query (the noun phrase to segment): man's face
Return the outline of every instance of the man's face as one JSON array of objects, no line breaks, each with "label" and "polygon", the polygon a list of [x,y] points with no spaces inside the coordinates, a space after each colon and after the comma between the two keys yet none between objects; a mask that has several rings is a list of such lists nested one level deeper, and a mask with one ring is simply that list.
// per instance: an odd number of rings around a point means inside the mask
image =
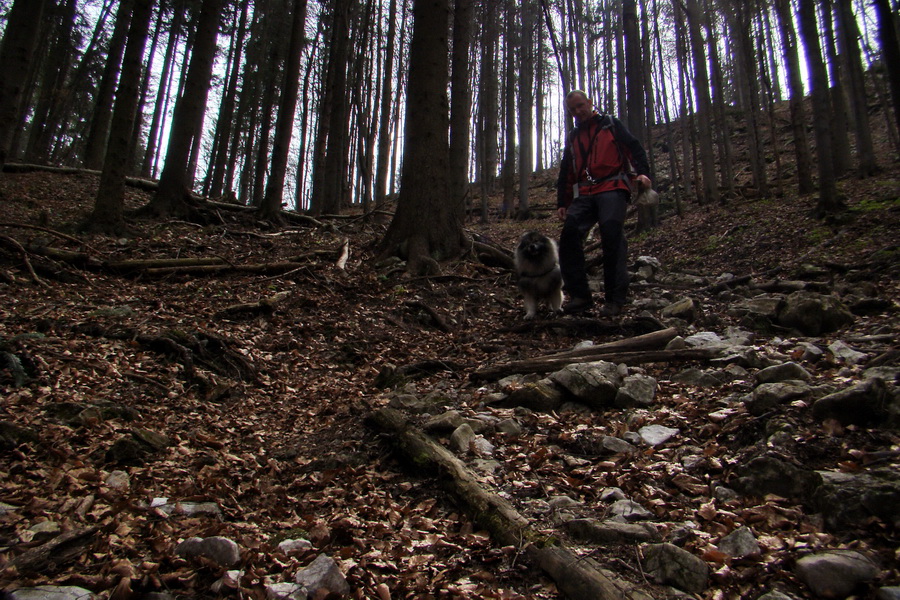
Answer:
[{"label": "man's face", "polygon": [[580,94],[573,94],[566,102],[567,108],[578,124],[589,119],[593,114],[593,104],[589,99]]}]

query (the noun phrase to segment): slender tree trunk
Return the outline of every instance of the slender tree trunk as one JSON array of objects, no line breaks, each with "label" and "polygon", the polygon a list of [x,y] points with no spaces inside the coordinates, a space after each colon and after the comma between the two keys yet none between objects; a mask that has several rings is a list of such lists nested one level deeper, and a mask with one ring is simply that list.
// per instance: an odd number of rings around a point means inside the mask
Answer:
[{"label": "slender tree trunk", "polygon": [[812,78],[812,94],[813,116],[819,179],[819,197],[814,214],[818,218],[823,218],[844,209],[845,206],[837,191],[832,148],[832,118],[827,73],[820,45],[816,17],[816,0],[799,0],[799,21],[801,37]]},{"label": "slender tree trunk", "polygon": [[468,172],[469,160],[470,116],[471,106],[470,83],[471,71],[469,58],[474,17],[474,9],[472,0],[456,0],[453,19],[453,37],[451,81],[450,130],[450,180],[451,200],[459,220],[464,222],[466,205],[468,199],[469,181]]},{"label": "slender tree trunk", "polygon": [[489,216],[488,198],[493,193],[497,167],[498,109],[498,96],[499,84],[496,66],[497,45],[499,34],[496,11],[484,4],[483,13],[483,26],[481,48],[482,60],[481,60],[479,104],[478,158],[481,199],[481,223],[487,223]]},{"label": "slender tree trunk", "polygon": [[790,0],[776,0],[775,4],[783,43],[783,50],[785,57],[784,67],[786,73],[794,148],[799,190],[800,195],[812,193],[815,189],[812,176],[812,161],[806,129],[806,109],[803,101],[804,97],[797,37],[792,16]]},{"label": "slender tree trunk", "polygon": [[824,55],[826,63],[826,68],[831,80],[831,110],[833,122],[832,131],[832,149],[834,160],[833,166],[837,178],[841,178],[851,170],[853,161],[850,144],[849,132],[851,127],[848,106],[844,86],[844,75],[836,49],[836,38],[833,25],[832,0],[825,0],[818,3],[819,8],[822,12],[822,26],[824,38]]},{"label": "slender tree trunk", "polygon": [[716,162],[713,147],[711,120],[712,113],[707,66],[700,26],[700,11],[696,0],[687,0],[686,5],[689,34],[694,62],[694,89],[698,104],[696,117],[700,133],[699,137],[700,161],[702,169],[703,191],[700,200],[700,204],[719,202],[723,199],[716,184],[715,166]]},{"label": "slender tree trunk", "polygon": [[894,13],[891,8],[890,0],[873,0],[875,11],[877,15],[879,27],[879,39],[882,49],[886,72],[888,76],[893,104],[894,118],[897,129],[900,130],[900,42],[898,38]]},{"label": "slender tree trunk", "polygon": [[175,4],[166,52],[163,61],[163,66],[152,119],[148,137],[148,142],[143,162],[142,175],[148,177],[155,175],[155,169],[157,150],[160,138],[171,79],[179,33],[183,22],[184,13],[183,0],[179,0]]},{"label": "slender tree trunk", "polygon": [[384,74],[382,78],[381,101],[378,135],[378,156],[376,166],[375,198],[376,206],[382,206],[386,200],[391,139],[391,115],[394,105],[392,98],[396,36],[396,22],[397,0],[390,0],[388,11],[388,28],[386,44]]},{"label": "slender tree trunk", "polygon": [[0,48],[0,69],[3,73],[0,83],[0,171],[9,158],[14,134],[21,121],[20,104],[22,100],[34,57],[47,0],[16,0],[8,13],[6,28]]},{"label": "slender tree trunk", "polygon": [[110,125],[110,133],[106,148],[106,155],[93,211],[83,228],[115,235],[121,234],[125,227],[124,216],[125,180],[131,161],[131,148],[133,125],[139,100],[144,49],[147,41],[154,0],[134,0],[132,12],[122,4],[117,20],[124,20],[129,26],[122,64],[122,71],[116,95],[115,107]]},{"label": "slender tree trunk", "polygon": [[515,61],[515,49],[518,45],[515,32],[517,26],[515,16],[516,12],[514,0],[506,0],[505,56],[504,67],[504,138],[505,144],[502,174],[503,197],[501,212],[504,218],[510,216],[515,194],[516,141],[515,137],[516,133],[515,91],[517,87]]},{"label": "slender tree trunk", "polygon": [[282,208],[283,192],[298,95],[302,52],[304,44],[307,0],[293,0],[291,33],[282,86],[282,96],[279,105],[275,136],[273,144],[271,172],[267,183],[265,195],[260,213],[261,217],[271,219],[276,217]]},{"label": "slender tree trunk", "polygon": [[682,184],[686,198],[693,196],[692,174],[694,169],[690,156],[691,134],[691,121],[688,110],[689,98],[687,92],[688,88],[687,79],[688,81],[687,44],[683,11],[679,2],[673,5],[675,19],[674,24],[676,40],[676,57],[678,65],[678,78],[682,109],[679,121],[681,125],[682,169]]},{"label": "slender tree trunk", "polygon": [[839,45],[842,49],[848,82],[847,90],[853,115],[856,145],[858,177],[864,178],[874,175],[878,170],[868,114],[868,97],[866,91],[860,51],[858,41],[860,36],[855,15],[853,13],[850,0],[835,0]]},{"label": "slender tree trunk", "polygon": [[627,113],[624,120],[632,134],[646,147],[646,142],[644,118],[644,98],[640,40],[636,0],[625,0],[623,4],[623,25],[625,41],[625,59],[626,101]]},{"label": "slender tree trunk", "polygon": [[529,190],[533,167],[533,92],[534,55],[533,44],[535,21],[534,0],[523,0],[521,7],[522,39],[520,46],[519,68],[520,76],[518,88],[519,96],[518,116],[519,126],[519,198],[517,216],[518,220],[525,220],[530,218],[529,197]]},{"label": "slender tree trunk", "polygon": [[130,21],[130,17],[134,0],[124,0],[119,3],[116,22],[107,55],[103,76],[97,91],[97,98],[89,129],[84,158],[84,166],[90,169],[101,169],[109,131],[115,87],[119,76]]},{"label": "slender tree trunk", "polygon": [[195,124],[205,109],[209,90],[216,47],[216,41],[222,10],[222,0],[203,0],[186,80],[185,90],[176,103],[164,168],[161,175],[157,193],[146,208],[149,212],[160,215],[188,215],[190,208],[186,201],[193,184],[188,177],[188,164]]}]

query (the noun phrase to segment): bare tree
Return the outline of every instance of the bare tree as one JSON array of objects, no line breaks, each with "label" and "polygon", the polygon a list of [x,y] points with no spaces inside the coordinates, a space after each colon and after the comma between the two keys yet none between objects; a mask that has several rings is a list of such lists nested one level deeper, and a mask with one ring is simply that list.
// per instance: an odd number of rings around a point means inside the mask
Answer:
[{"label": "bare tree", "polygon": [[0,69],[3,73],[0,83],[0,171],[6,162],[11,148],[13,135],[21,122],[20,104],[23,98],[29,71],[31,67],[39,37],[39,33],[47,0],[16,0],[10,10],[0,52]]},{"label": "bare tree", "polygon": [[128,22],[127,39],[123,57],[121,77],[118,86],[100,182],[92,214],[83,225],[83,229],[115,235],[122,233],[125,227],[124,212],[125,180],[132,156],[131,149],[133,125],[140,96],[141,76],[144,64],[143,55],[147,40],[154,0],[135,0],[131,3],[121,5],[116,19]]},{"label": "bare tree", "polygon": [[687,0],[686,5],[690,43],[693,51],[694,67],[694,89],[698,103],[698,109],[696,114],[697,124],[700,130],[699,140],[700,160],[702,170],[703,190],[700,200],[701,205],[708,202],[719,202],[723,198],[720,194],[716,183],[715,164],[711,132],[712,106],[710,96],[707,64],[701,32],[699,7],[696,0]]},{"label": "bare tree", "polygon": [[464,245],[463,225],[452,206],[449,185],[449,113],[447,85],[449,79],[448,40],[449,0],[415,0],[413,7],[414,18],[410,57],[403,166],[398,204],[393,220],[379,245],[381,258],[397,254],[407,258],[407,272],[426,273],[438,270],[437,260],[444,260],[459,255]]},{"label": "bare tree", "polygon": [[271,172],[267,182],[264,200],[259,212],[263,218],[274,219],[280,213],[283,197],[284,182],[287,170],[287,165],[299,88],[299,78],[301,63],[301,55],[305,40],[306,0],[293,0],[290,39],[282,86],[282,95],[279,107],[275,136],[273,144]]},{"label": "bare tree", "polygon": [[458,213],[457,218],[464,221],[466,200],[468,199],[468,177],[471,95],[469,90],[471,72],[469,55],[474,17],[474,9],[472,0],[455,0],[453,20],[453,37],[451,83],[450,128],[450,186],[452,202]]},{"label": "bare tree", "polygon": [[145,208],[148,213],[160,215],[186,215],[192,211],[187,199],[193,183],[188,176],[188,165],[194,133],[194,124],[204,111],[210,86],[218,31],[222,10],[222,0],[203,0],[183,93],[176,102],[168,147],[157,193]]},{"label": "bare tree", "polygon": [[828,83],[828,77],[820,45],[816,17],[816,0],[799,0],[799,22],[802,41],[812,77],[812,96],[813,114],[819,181],[819,198],[814,213],[817,218],[823,218],[844,209],[845,206],[837,191],[832,146],[832,116]]}]

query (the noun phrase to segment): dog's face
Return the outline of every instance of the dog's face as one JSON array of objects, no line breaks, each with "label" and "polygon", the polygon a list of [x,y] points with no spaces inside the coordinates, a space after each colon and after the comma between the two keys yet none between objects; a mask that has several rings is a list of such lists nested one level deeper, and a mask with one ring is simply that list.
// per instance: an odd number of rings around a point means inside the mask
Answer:
[{"label": "dog's face", "polygon": [[555,253],[555,248],[553,242],[547,236],[535,231],[530,231],[521,236],[517,249],[517,253],[530,260],[542,259],[548,255],[548,251]]}]

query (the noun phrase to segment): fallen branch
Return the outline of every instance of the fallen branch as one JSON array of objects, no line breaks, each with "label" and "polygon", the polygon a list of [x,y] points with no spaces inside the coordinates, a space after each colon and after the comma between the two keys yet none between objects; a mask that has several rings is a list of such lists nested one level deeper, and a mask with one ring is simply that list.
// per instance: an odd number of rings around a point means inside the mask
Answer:
[{"label": "fallen branch", "polygon": [[593,561],[582,558],[563,547],[551,545],[551,539],[534,529],[526,518],[520,514],[508,500],[482,488],[478,480],[459,459],[419,429],[411,425],[401,412],[385,407],[369,415],[368,422],[382,432],[405,460],[413,465],[418,472],[426,471],[437,475],[439,481],[450,491],[478,525],[488,531],[497,545],[518,547],[526,558],[547,573],[566,597],[575,600],[650,600],[651,596],[641,591],[633,584],[603,573],[593,566]]},{"label": "fallen branch", "polygon": [[39,573],[56,571],[65,564],[76,559],[87,551],[89,546],[98,530],[97,526],[68,531],[39,546],[28,550],[13,559],[9,564],[20,572]]},{"label": "fallen branch", "polygon": [[541,357],[510,362],[481,369],[472,374],[471,378],[476,381],[489,381],[499,379],[510,374],[546,373],[558,370],[570,364],[599,361],[603,361],[633,365],[657,362],[679,362],[699,360],[709,360],[722,354],[720,350],[711,348],[693,348],[678,350],[659,350],[628,352],[618,352],[614,351],[583,356]]},{"label": "fallen branch", "polygon": [[285,300],[290,296],[290,292],[284,291],[258,301],[253,303],[243,303],[229,306],[219,311],[216,316],[220,318],[224,317],[253,316],[264,314],[268,315],[273,313],[279,304]]}]

